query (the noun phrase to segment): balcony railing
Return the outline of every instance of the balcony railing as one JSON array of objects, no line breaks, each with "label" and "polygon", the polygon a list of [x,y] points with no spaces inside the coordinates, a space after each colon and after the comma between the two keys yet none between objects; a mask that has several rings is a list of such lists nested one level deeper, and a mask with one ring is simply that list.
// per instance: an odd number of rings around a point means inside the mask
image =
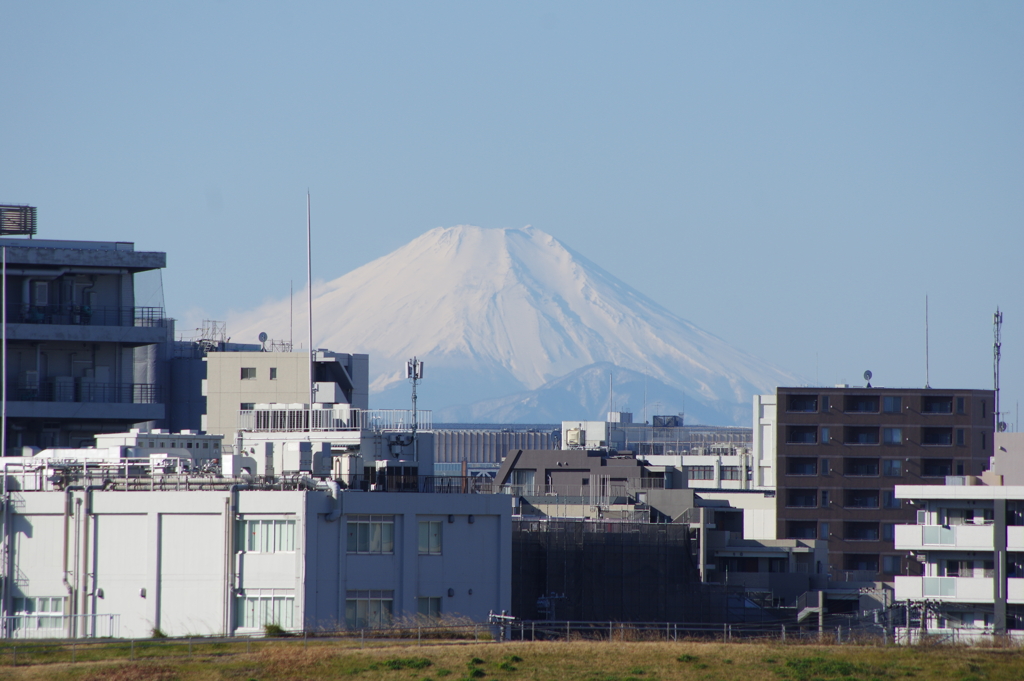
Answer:
[{"label": "balcony railing", "polygon": [[82,379],[69,379],[65,381],[46,381],[37,386],[15,385],[9,392],[9,398],[13,401],[42,402],[147,404],[161,403],[161,390],[157,384],[132,384],[87,382]]},{"label": "balcony railing", "polygon": [[46,306],[24,306],[9,316],[9,323],[71,325],[105,326],[163,327],[167,324],[163,307],[95,307],[76,305],[48,305]]}]

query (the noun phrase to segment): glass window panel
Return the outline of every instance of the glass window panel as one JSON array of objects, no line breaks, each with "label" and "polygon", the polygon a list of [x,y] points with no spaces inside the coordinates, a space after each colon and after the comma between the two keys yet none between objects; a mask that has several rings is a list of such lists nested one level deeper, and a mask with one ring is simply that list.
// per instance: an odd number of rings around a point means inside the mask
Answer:
[{"label": "glass window panel", "polygon": [[369,551],[372,553],[381,553],[381,523],[375,522],[373,523],[369,523]]},{"label": "glass window panel", "polygon": [[347,552],[358,552],[358,523],[352,522],[351,521],[347,523],[347,531],[348,535],[347,540]]},{"label": "glass window panel", "polygon": [[419,522],[419,553],[424,554],[429,553],[429,522]]},{"label": "glass window panel", "polygon": [[359,523],[358,528],[359,537],[358,544],[358,552],[369,552],[369,523]]},{"label": "glass window panel", "polygon": [[385,553],[390,554],[394,552],[394,526],[392,522],[382,523],[382,552]]}]

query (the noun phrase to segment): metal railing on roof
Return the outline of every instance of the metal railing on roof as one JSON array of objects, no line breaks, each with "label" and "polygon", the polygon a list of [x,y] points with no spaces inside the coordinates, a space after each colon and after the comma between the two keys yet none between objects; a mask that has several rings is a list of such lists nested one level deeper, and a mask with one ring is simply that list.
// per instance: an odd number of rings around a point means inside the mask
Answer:
[{"label": "metal railing on roof", "polygon": [[[239,410],[238,429],[247,432],[323,432],[367,430],[377,432],[406,432],[412,430],[413,419],[411,410],[388,409],[378,410],[365,410],[345,408],[337,409],[310,409],[303,407],[293,408],[285,406],[266,408]],[[417,410],[417,429],[423,431],[432,430],[432,412],[428,410]]]}]

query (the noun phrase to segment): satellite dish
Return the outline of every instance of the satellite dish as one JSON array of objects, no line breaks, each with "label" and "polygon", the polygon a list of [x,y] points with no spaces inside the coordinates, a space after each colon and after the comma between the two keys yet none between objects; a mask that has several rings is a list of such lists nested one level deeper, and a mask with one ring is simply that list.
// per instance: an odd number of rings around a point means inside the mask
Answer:
[{"label": "satellite dish", "polygon": [[259,337],[258,335],[259,342],[264,343],[268,340],[268,336],[266,332],[260,332]]},{"label": "satellite dish", "polygon": [[998,423],[998,432],[1005,432],[1007,429],[1007,423],[1002,421]]},{"label": "satellite dish", "polygon": [[869,370],[868,370],[864,372],[863,376],[865,381],[870,381],[873,375],[871,371]]}]

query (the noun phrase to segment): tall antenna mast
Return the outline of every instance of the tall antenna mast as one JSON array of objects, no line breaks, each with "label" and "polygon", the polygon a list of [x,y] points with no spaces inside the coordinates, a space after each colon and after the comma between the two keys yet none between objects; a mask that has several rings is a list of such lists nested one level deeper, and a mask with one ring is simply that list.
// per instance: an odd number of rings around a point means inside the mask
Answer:
[{"label": "tall antenna mast", "polygon": [[614,404],[613,381],[613,376],[611,370],[609,373],[609,414],[614,411]]},{"label": "tall antenna mast", "polygon": [[308,323],[309,361],[309,418],[308,427],[310,431],[312,427],[312,412],[314,401],[314,397],[315,387],[314,383],[315,377],[315,354],[312,341],[312,302],[311,279],[311,242],[310,197],[309,191],[307,188],[307,301]]},{"label": "tall antenna mast", "polygon": [[412,385],[412,395],[411,399],[412,407],[412,431],[414,460],[418,462],[418,448],[417,431],[418,427],[417,404],[417,384],[423,377],[423,362],[418,360],[415,356],[407,362],[407,377],[410,381]]},{"label": "tall antenna mast", "polygon": [[7,452],[7,336],[7,295],[6,291],[7,277],[6,266],[7,262],[5,245],[2,249],[2,302],[2,348],[2,370],[0,370],[0,381],[2,381],[2,409],[0,409],[0,456],[6,456]]},{"label": "tall antenna mast", "polygon": [[926,347],[926,382],[925,387],[926,389],[930,388],[929,365],[929,333],[928,310],[928,297],[926,293],[925,317]]},{"label": "tall antenna mast", "polygon": [[1003,315],[997,305],[997,309],[994,315],[994,343],[993,347],[994,371],[994,409],[996,417],[996,427],[997,433],[1006,429],[1001,420],[1000,404],[999,400],[1000,396],[1000,370],[1001,348],[1001,327],[1003,319]]},{"label": "tall antenna mast", "polygon": [[293,313],[294,303],[293,280],[290,280],[290,297],[289,295],[290,305],[289,330],[289,352],[293,351]]}]

